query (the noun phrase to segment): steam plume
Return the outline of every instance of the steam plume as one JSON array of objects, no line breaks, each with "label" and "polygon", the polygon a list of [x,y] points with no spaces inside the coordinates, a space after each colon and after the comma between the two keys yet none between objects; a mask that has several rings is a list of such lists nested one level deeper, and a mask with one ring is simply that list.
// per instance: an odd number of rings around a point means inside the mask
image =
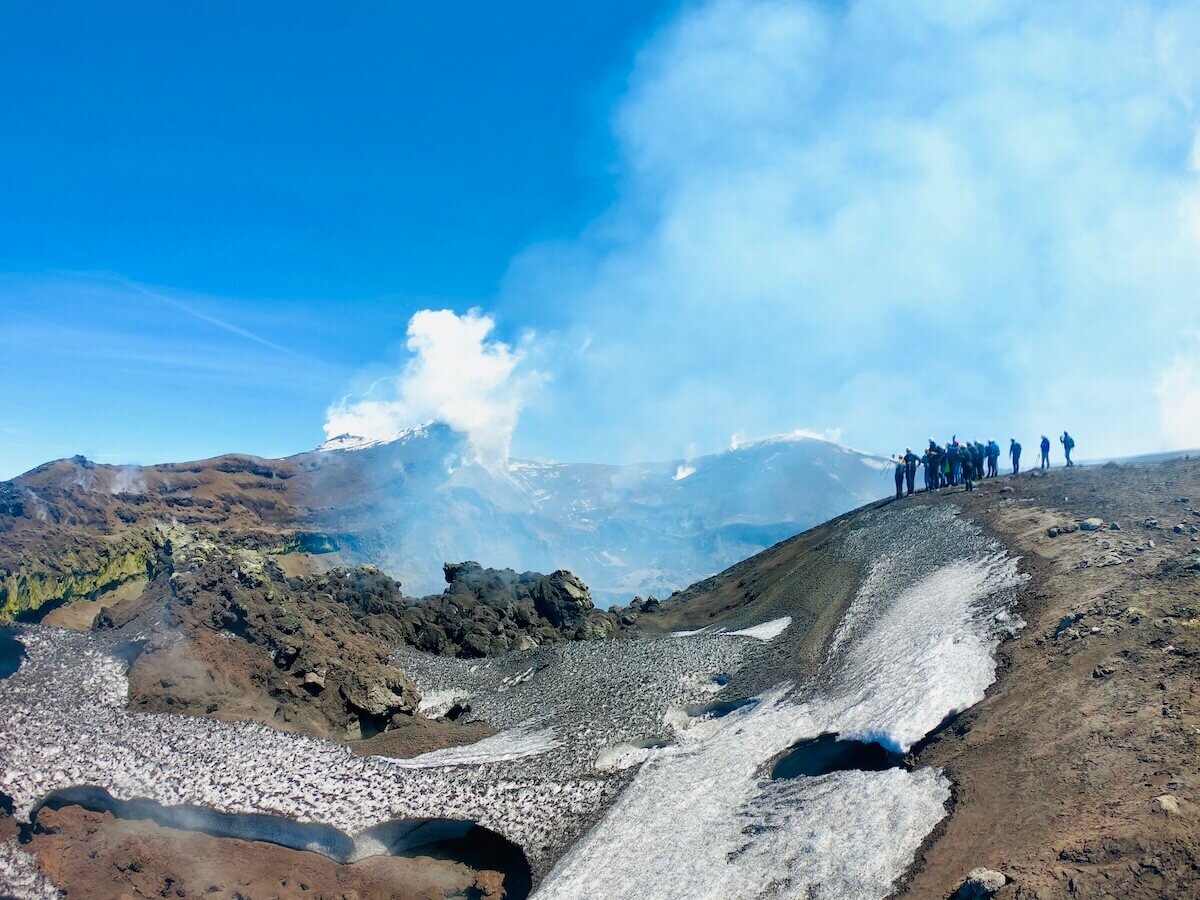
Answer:
[{"label": "steam plume", "polygon": [[544,373],[522,370],[526,350],[489,337],[495,328],[495,319],[475,308],[461,316],[450,310],[421,310],[411,317],[407,332],[407,349],[413,354],[399,375],[377,381],[364,397],[346,397],[328,409],[325,430],[328,438],[347,433],[374,440],[386,439],[407,427],[434,419],[466,434],[480,464],[494,470],[502,469],[508,457],[513,433],[530,395],[545,379]]}]

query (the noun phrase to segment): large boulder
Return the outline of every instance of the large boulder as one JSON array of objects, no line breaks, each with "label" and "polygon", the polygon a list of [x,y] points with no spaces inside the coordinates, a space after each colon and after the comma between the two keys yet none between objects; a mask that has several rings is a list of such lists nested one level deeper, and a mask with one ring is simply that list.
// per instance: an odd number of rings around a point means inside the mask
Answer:
[{"label": "large boulder", "polygon": [[557,628],[561,628],[565,625],[580,623],[594,607],[588,587],[578,577],[566,570],[558,570],[536,584],[533,591],[533,598],[536,612]]},{"label": "large boulder", "polygon": [[953,896],[953,900],[985,900],[994,896],[1007,882],[1006,876],[1000,872],[981,867],[972,870]]},{"label": "large boulder", "polygon": [[387,666],[377,665],[340,673],[340,692],[348,705],[360,713],[378,719],[387,719],[396,713],[412,713],[416,711],[420,698],[411,682],[400,672]]}]

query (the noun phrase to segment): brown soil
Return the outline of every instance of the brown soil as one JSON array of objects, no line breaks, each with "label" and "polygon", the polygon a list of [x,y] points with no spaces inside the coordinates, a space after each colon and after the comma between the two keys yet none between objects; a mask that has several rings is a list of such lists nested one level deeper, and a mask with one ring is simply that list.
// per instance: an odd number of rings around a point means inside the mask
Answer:
[{"label": "brown soil", "polygon": [[[942,766],[955,785],[952,814],[926,844],[904,893],[921,898],[950,896],[972,868],[982,866],[1004,872],[1010,880],[997,898],[1171,898],[1200,896],[1200,784],[1195,773],[1200,741],[1200,706],[1196,678],[1200,668],[1200,546],[1189,527],[1200,522],[1200,462],[1179,460],[1165,463],[1052,470],[1047,476],[987,480],[974,494],[914,498],[902,502],[955,502],[1017,554],[1031,579],[1018,607],[1028,627],[1001,648],[1001,674],[985,700],[955,721],[916,756],[915,764]],[[1048,536],[1049,528],[1093,517],[1103,519],[1103,529]],[[1156,517],[1160,527],[1144,527],[1146,517]]]},{"label": "brown soil", "polygon": [[104,592],[93,599],[86,598],[73,601],[50,611],[41,620],[43,624],[78,631],[86,631],[90,630],[96,617],[105,606],[114,607],[136,601],[146,589],[149,583],[148,578],[142,576],[132,578],[112,589]]},{"label": "brown soil", "polygon": [[109,815],[70,807],[39,812],[38,826],[26,850],[35,853],[41,869],[67,896],[98,900],[125,900],[129,898],[305,898],[400,898],[404,900],[468,897],[503,898],[503,874],[493,871],[475,871],[459,863],[428,858],[375,857],[345,866],[313,852],[296,851],[265,843],[222,838],[164,828],[153,823],[118,820]]}]

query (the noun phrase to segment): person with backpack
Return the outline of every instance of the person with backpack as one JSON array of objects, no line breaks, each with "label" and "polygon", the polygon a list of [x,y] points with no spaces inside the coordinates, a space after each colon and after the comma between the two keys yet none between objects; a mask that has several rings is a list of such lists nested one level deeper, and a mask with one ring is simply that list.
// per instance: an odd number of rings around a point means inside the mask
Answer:
[{"label": "person with backpack", "polygon": [[988,477],[996,477],[998,474],[998,461],[1000,454],[1000,448],[998,443],[994,439],[990,439],[987,445]]},{"label": "person with backpack", "polygon": [[896,501],[903,498],[903,490],[907,466],[905,462],[903,454],[898,454],[896,458],[894,477],[896,493],[895,497]]},{"label": "person with backpack", "polygon": [[1020,457],[1022,449],[1020,443],[1014,438],[1010,438],[1010,456],[1012,464],[1012,474],[1015,475],[1019,474],[1020,468]]},{"label": "person with backpack", "polygon": [[1064,430],[1063,434],[1060,440],[1063,446],[1066,459],[1066,467],[1073,467],[1074,464],[1071,458],[1071,453],[1075,445],[1074,439]]},{"label": "person with backpack", "polygon": [[1043,435],[1040,444],[1041,459],[1040,468],[1044,470],[1050,468],[1049,458],[1050,442],[1047,436]]}]

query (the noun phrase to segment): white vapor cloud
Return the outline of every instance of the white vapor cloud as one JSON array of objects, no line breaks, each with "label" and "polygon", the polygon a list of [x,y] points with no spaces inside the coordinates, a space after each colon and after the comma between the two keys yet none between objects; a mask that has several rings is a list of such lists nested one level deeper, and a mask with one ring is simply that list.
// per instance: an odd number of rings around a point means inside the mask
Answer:
[{"label": "white vapor cloud", "polygon": [[496,324],[493,318],[474,309],[461,316],[450,310],[424,310],[414,313],[407,328],[407,347],[412,355],[398,375],[377,380],[364,397],[349,396],[328,408],[324,429],[328,438],[348,433],[372,440],[387,439],[403,429],[430,421],[439,421],[467,435],[481,465],[500,472],[508,458],[512,437],[522,410],[536,388],[545,380],[543,373],[525,368],[526,346],[513,347],[491,337]]},{"label": "white vapor cloud", "polygon": [[1192,343],[1190,350],[1175,357],[1172,361],[1159,375],[1155,391],[1158,404],[1158,412],[1162,431],[1167,437],[1168,445],[1176,449],[1189,449],[1200,448],[1200,335]]},{"label": "white vapor cloud", "polygon": [[[950,432],[981,439],[1072,431],[1083,455],[1144,451],[1180,441],[1179,415],[1157,416],[1153,397],[1180,334],[1200,327],[1200,141],[1200,7],[1191,2],[1008,2],[715,0],[686,7],[639,53],[613,117],[617,143],[617,201],[574,240],[534,246],[513,263],[501,300],[531,319],[538,310],[570,310],[560,328],[573,342],[590,341],[522,425],[522,451],[585,459],[596,446],[627,457],[669,458],[683,439],[719,447],[731,432],[760,435],[790,431],[798,423],[837,422],[855,445],[883,449]],[[1189,376],[1182,364],[1163,375],[1172,397]]]}]

